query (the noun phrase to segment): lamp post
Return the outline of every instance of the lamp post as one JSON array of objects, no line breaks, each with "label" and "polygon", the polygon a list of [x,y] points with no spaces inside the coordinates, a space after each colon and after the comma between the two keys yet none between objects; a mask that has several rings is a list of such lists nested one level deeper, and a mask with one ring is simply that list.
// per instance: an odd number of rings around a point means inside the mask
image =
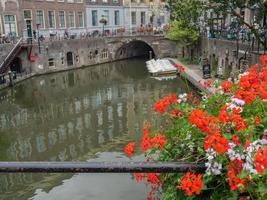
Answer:
[{"label": "lamp post", "polygon": [[37,29],[37,33],[38,43],[39,54],[41,54],[40,38],[39,33],[40,24],[36,24]]},{"label": "lamp post", "polygon": [[131,5],[132,0],[130,0],[130,9],[129,7],[130,15],[129,13],[130,18],[129,23],[130,21],[130,27],[129,25],[130,29],[130,34],[132,37],[132,3]]},{"label": "lamp post", "polygon": [[102,17],[100,21],[99,22],[103,25],[102,30],[102,36],[106,35],[104,33],[104,27],[107,23],[107,19],[103,18],[106,16],[102,15]]}]

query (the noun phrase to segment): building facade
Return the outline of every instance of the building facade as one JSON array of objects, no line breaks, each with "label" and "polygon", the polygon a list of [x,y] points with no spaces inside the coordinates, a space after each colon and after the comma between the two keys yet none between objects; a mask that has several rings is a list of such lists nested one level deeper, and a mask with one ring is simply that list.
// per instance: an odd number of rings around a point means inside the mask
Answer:
[{"label": "building facade", "polygon": [[123,27],[125,22],[124,19],[124,15],[122,3],[122,0],[86,0],[86,16],[87,26],[86,24],[87,31],[92,33],[93,34],[100,34],[111,35],[111,34],[116,32],[119,28]]},{"label": "building facade", "polygon": [[124,9],[125,23],[126,29],[133,30],[133,32],[137,28],[141,26],[144,26],[151,25],[154,27],[159,27],[169,22],[170,17],[170,13],[166,8],[165,6],[166,4],[164,0],[124,0]]},{"label": "building facade", "polygon": [[63,36],[66,30],[71,33],[81,33],[86,31],[85,24],[86,24],[85,17],[85,13],[84,0],[19,0],[1,0],[0,15],[1,18],[0,23],[0,31],[7,36],[26,37],[33,37],[38,30],[41,34],[39,35],[48,36],[51,34],[59,36]]}]

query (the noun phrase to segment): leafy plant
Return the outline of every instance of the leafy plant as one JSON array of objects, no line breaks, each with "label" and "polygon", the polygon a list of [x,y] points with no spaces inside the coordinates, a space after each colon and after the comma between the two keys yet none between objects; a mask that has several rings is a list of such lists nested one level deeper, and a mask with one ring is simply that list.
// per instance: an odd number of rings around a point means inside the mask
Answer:
[{"label": "leafy plant", "polygon": [[[147,122],[143,129],[143,137],[140,144],[141,150],[145,153],[147,160],[152,161],[170,162],[181,161],[197,163],[205,163],[206,169],[203,174],[194,172],[192,170],[185,173],[168,174],[144,173],[135,173],[134,176],[137,181],[145,181],[150,184],[152,189],[147,199],[152,199],[156,192],[161,192],[165,200],[181,199],[239,199],[250,197],[250,199],[267,199],[267,133],[266,129],[267,121],[267,116],[266,112],[267,106],[267,55],[261,57],[261,65],[257,65],[250,67],[249,71],[240,75],[238,82],[224,81],[220,84],[209,80],[202,83],[203,87],[212,87],[216,88],[216,92],[211,95],[202,94],[202,101],[190,94],[171,94],[156,101],[154,105],[154,111],[162,115],[166,122],[166,126],[162,128],[161,132],[151,132],[151,127]],[[125,154],[132,158],[136,144],[133,141],[124,148]],[[181,74],[184,72],[183,67],[177,64],[176,66]]]}]

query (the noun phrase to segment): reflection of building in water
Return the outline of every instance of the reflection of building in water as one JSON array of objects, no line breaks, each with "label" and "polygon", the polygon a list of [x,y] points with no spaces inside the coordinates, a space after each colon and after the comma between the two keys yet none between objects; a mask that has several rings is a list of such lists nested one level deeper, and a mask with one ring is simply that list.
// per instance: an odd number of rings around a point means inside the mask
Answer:
[{"label": "reflection of building in water", "polygon": [[[105,145],[114,139],[124,137],[129,132],[132,139],[138,139],[144,120],[152,121],[153,105],[153,101],[173,88],[177,91],[177,82],[163,84],[147,77],[142,69],[137,68],[131,75],[127,74],[128,66],[123,65],[118,67],[114,65],[102,65],[97,68],[90,68],[82,70],[66,72],[32,79],[13,88],[15,93],[4,96],[4,101],[0,102],[0,123],[1,139],[7,142],[7,146],[1,154],[4,160],[48,160],[52,161],[77,160],[87,155],[95,149],[99,151],[106,151]],[[0,176],[0,184],[5,181],[6,177]],[[106,77],[101,76],[101,72],[105,70]],[[9,182],[5,185],[13,184]],[[42,179],[41,175],[38,179]],[[32,95],[33,90],[35,95]]]},{"label": "reflection of building in water", "polygon": [[[12,160],[49,160],[52,158],[56,160],[70,160],[75,159],[70,152],[69,146],[74,144],[78,156],[81,156],[91,148],[108,141],[114,137],[129,132],[134,135],[142,126],[144,120],[149,120],[152,115],[152,106],[154,99],[158,97],[166,89],[162,85],[160,90],[155,86],[155,82],[147,78],[128,83],[130,79],[117,73],[115,66],[108,67],[109,76],[103,78],[101,75],[101,69],[97,68],[86,70],[84,74],[79,71],[60,74],[56,74],[52,76],[44,77],[45,82],[50,79],[60,86],[66,84],[64,87],[55,88],[51,85],[40,85],[38,80],[31,80],[30,88],[26,92],[30,95],[32,90],[37,90],[40,95],[36,96],[26,108],[21,104],[24,103],[20,99],[16,99],[10,112],[1,112],[0,117],[0,130],[6,133],[13,133],[15,138],[7,150],[7,157]],[[74,85],[68,86],[69,73],[73,74],[73,79]],[[91,141],[90,144],[81,144],[85,141]],[[87,76],[91,74],[98,74],[98,76]],[[100,77],[96,82],[93,77]],[[121,81],[114,82],[114,79]]]}]

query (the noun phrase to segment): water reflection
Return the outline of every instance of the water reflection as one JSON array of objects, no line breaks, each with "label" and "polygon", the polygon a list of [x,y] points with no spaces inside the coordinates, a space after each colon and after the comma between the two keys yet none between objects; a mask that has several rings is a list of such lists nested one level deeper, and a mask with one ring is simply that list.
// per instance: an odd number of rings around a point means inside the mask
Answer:
[{"label": "water reflection", "polygon": [[[84,160],[95,157],[95,152],[120,152],[127,140],[139,140],[141,135],[140,131],[145,120],[149,120],[156,126],[160,125],[160,120],[153,113],[153,103],[155,99],[170,92],[183,92],[186,88],[183,82],[178,79],[166,81],[158,81],[150,78],[147,74],[143,60],[130,60],[96,66],[75,71],[71,71],[45,76],[36,77],[20,84],[11,89],[0,92],[0,142],[1,160],[6,161],[28,160],[37,161],[51,161]],[[69,179],[72,175],[16,174],[0,175],[0,193],[7,199],[16,199],[16,194],[20,194],[20,199],[27,199],[33,196],[36,189],[36,183],[40,184],[41,191],[45,190],[49,191],[56,186],[63,183],[67,176]],[[129,186],[134,183],[128,180]],[[132,193],[134,199],[135,193]]]}]

